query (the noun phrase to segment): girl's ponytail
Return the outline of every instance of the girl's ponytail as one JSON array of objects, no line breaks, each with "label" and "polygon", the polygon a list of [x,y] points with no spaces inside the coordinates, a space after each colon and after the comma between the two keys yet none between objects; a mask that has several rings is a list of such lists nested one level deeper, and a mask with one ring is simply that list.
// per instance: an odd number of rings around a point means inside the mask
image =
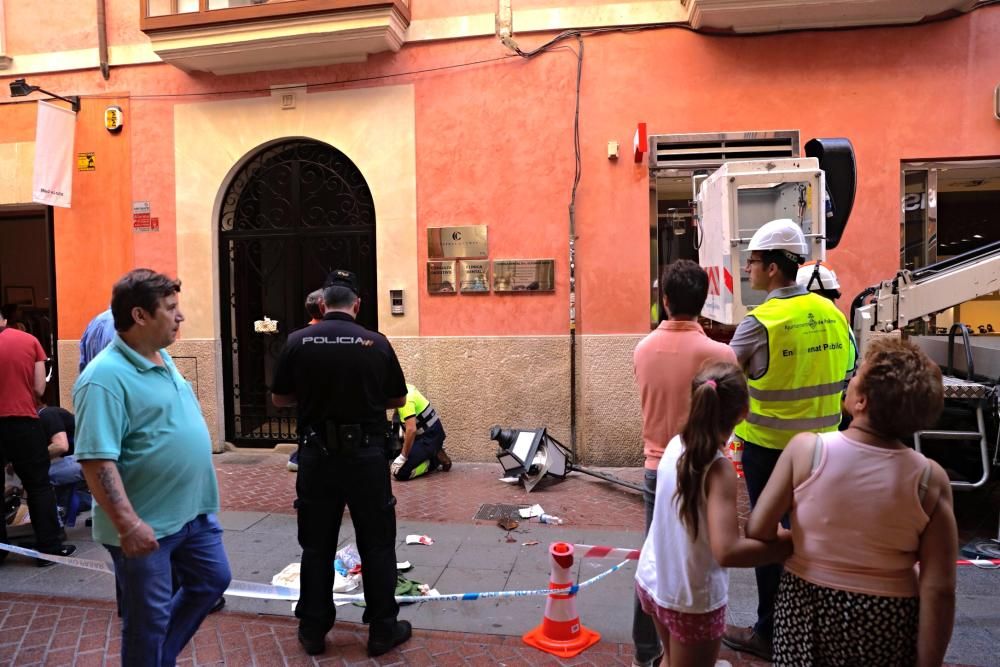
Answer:
[{"label": "girl's ponytail", "polygon": [[690,412],[682,436],[684,448],[677,464],[677,487],[673,499],[677,506],[680,517],[692,539],[697,539],[704,476],[719,450],[747,410],[749,402],[747,383],[740,367],[730,363],[714,363],[704,367],[693,380]]}]

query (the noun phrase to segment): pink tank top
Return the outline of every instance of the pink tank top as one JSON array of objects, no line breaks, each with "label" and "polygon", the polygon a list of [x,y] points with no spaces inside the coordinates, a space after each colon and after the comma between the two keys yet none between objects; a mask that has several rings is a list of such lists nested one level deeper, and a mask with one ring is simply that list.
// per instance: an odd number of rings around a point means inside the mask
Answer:
[{"label": "pink tank top", "polygon": [[892,597],[910,597],[918,595],[916,565],[920,537],[930,519],[922,508],[918,488],[928,464],[922,455],[910,449],[889,450],[861,443],[836,432],[822,434],[823,446],[819,463],[809,478],[795,489],[791,514],[794,553],[784,566],[799,578],[821,586],[865,594]]}]

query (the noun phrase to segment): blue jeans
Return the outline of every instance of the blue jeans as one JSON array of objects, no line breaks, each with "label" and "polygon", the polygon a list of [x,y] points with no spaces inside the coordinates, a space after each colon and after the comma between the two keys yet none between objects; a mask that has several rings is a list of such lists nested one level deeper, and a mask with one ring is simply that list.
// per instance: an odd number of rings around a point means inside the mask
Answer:
[{"label": "blue jeans", "polygon": [[[661,655],[662,651],[659,638],[651,617],[645,613],[642,609],[637,596],[635,596],[634,604],[632,634],[634,646],[634,656],[636,661],[642,663],[649,662]],[[645,529],[644,536],[648,534],[652,521],[655,504],[657,470],[646,469],[644,473],[644,490],[643,495],[645,510]]]},{"label": "blue jeans", "polygon": [[51,484],[56,487],[83,482],[84,478],[81,466],[72,455],[67,455],[50,461],[49,470],[49,479]]},{"label": "blue jeans", "polygon": [[[760,496],[783,450],[766,448],[744,441],[744,447],[741,459],[751,508],[755,507]],[[758,619],[754,626],[756,634],[768,641],[773,641],[774,609],[779,583],[783,570],[782,564],[771,564],[754,568],[758,592]],[[788,516],[784,515],[781,522],[786,529],[790,526]]]},{"label": "blue jeans", "polygon": [[49,480],[55,490],[57,505],[63,508],[69,508],[74,494],[78,499],[77,511],[84,511],[92,508],[92,499],[86,486],[80,463],[76,461],[74,456],[68,455],[50,461],[49,472]]},{"label": "blue jeans", "polygon": [[[173,666],[179,654],[231,581],[230,567],[222,543],[222,529],[215,515],[200,515],[183,526],[177,533],[159,539],[159,549],[144,557],[126,558],[119,547],[105,545],[113,559],[117,582],[121,590],[122,622],[122,667]],[[181,586],[174,593],[172,581],[174,572]]]}]

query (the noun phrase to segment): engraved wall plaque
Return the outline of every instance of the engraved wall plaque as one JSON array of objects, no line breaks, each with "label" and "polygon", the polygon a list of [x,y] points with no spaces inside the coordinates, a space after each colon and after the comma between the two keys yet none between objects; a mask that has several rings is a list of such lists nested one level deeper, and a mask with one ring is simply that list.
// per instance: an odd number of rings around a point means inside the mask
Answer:
[{"label": "engraved wall plaque", "polygon": [[527,291],[531,292],[554,291],[554,259],[528,259],[526,260],[493,260],[492,274],[493,282],[493,288],[495,292],[516,292]]},{"label": "engraved wall plaque", "polygon": [[488,293],[490,290],[489,277],[489,260],[463,260],[458,262],[459,280],[459,291],[462,293]]},{"label": "engraved wall plaque", "polygon": [[452,294],[456,293],[456,262],[452,260],[450,261],[427,261],[427,286],[429,294]]},{"label": "engraved wall plaque", "polygon": [[428,228],[428,258],[488,258],[487,245],[487,225],[477,226]]}]

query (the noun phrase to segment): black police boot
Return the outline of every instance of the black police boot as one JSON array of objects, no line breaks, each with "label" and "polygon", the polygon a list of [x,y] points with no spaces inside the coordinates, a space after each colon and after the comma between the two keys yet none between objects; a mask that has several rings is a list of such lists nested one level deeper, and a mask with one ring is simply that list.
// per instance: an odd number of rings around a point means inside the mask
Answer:
[{"label": "black police boot", "polygon": [[412,636],[412,625],[407,621],[395,621],[386,629],[384,625],[380,628],[376,624],[372,624],[369,630],[368,651],[369,657],[376,657],[385,654],[397,646],[407,641]]},{"label": "black police boot", "polygon": [[326,646],[325,637],[315,638],[306,637],[301,628],[298,629],[298,640],[308,655],[318,655],[324,653]]}]

